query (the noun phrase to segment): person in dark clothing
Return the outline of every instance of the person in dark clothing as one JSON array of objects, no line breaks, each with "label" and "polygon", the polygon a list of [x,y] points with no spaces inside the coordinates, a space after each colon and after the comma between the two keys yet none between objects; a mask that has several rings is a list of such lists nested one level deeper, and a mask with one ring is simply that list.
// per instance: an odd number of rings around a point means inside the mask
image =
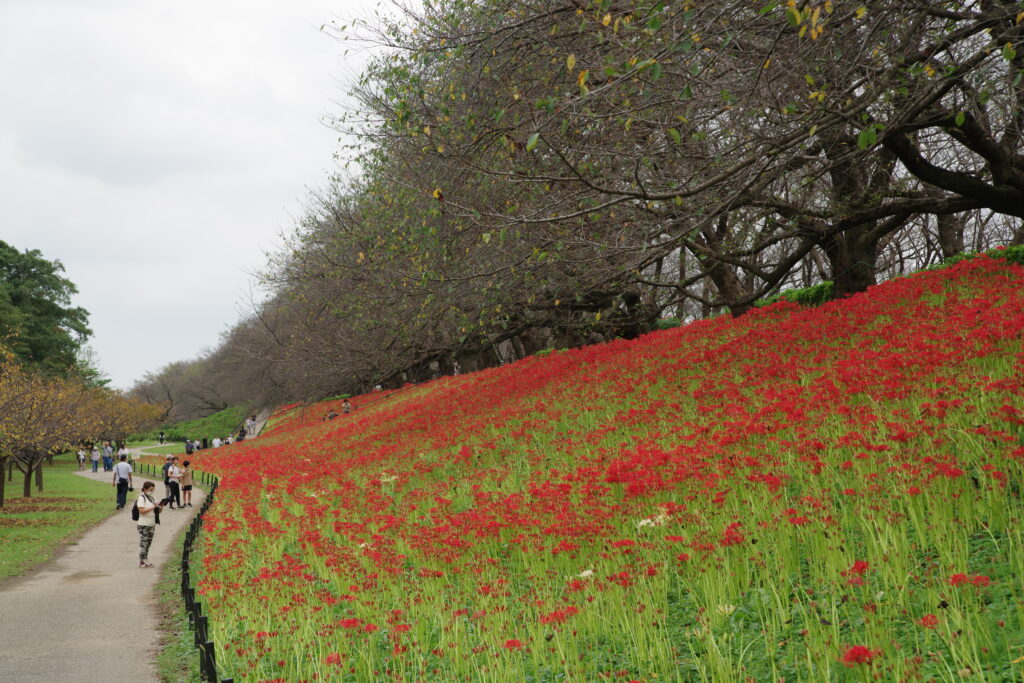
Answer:
[{"label": "person in dark clothing", "polygon": [[114,466],[113,484],[116,488],[116,509],[120,510],[125,507],[128,493],[133,486],[132,475],[132,467],[127,461],[127,455],[121,454],[118,464]]}]

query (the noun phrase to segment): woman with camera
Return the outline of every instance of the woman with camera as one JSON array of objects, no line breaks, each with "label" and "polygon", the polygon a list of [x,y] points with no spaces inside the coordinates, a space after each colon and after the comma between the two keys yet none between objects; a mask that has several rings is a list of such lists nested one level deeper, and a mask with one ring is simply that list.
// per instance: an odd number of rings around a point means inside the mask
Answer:
[{"label": "woman with camera", "polygon": [[140,541],[139,567],[144,569],[155,566],[148,562],[148,554],[153,538],[155,530],[155,525],[159,523],[159,514],[168,499],[158,501],[152,496],[155,485],[152,481],[146,481],[142,486],[140,495],[136,502],[139,514],[137,522]]}]

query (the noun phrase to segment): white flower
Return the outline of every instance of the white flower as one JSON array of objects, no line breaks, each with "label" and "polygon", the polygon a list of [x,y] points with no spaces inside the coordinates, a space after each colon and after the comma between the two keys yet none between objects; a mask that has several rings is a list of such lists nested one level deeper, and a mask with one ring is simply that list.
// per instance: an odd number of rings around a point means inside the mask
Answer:
[{"label": "white flower", "polygon": [[578,574],[578,578],[589,578],[594,575],[594,574],[593,570],[588,569]]},{"label": "white flower", "polygon": [[721,614],[727,616],[732,614],[736,610],[736,606],[729,604],[717,605],[717,611]]}]

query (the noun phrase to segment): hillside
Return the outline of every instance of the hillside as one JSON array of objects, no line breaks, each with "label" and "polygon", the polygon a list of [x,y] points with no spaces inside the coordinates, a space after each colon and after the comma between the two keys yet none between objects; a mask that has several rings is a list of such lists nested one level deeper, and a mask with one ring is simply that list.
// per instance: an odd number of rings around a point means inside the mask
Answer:
[{"label": "hillside", "polygon": [[323,420],[335,403],[284,411],[264,437],[198,456],[199,466],[224,476],[203,536],[202,592],[210,613],[219,666],[237,679],[406,680],[764,680],[1013,678],[1024,675],[1024,553],[1020,491],[1024,453],[1024,268],[984,256],[948,268],[888,282],[846,300],[807,310],[785,301],[736,319],[722,317],[622,341],[533,357],[507,366],[353,400],[356,412]]}]

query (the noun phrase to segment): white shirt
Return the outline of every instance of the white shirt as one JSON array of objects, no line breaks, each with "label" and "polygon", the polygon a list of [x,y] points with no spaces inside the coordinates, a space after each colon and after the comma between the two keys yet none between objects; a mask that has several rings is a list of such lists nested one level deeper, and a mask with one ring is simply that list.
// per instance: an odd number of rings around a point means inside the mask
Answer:
[{"label": "white shirt", "polygon": [[218,438],[214,438],[212,442],[213,449],[214,448],[219,448],[221,445],[221,440]]},{"label": "white shirt", "polygon": [[129,474],[133,472],[131,465],[124,461],[120,461],[114,466],[115,478],[129,480]]},{"label": "white shirt", "polygon": [[157,501],[149,498],[144,494],[140,494],[136,502],[140,512],[139,519],[136,523],[140,526],[156,526],[155,515],[153,511],[144,512],[144,506],[154,505]]}]

